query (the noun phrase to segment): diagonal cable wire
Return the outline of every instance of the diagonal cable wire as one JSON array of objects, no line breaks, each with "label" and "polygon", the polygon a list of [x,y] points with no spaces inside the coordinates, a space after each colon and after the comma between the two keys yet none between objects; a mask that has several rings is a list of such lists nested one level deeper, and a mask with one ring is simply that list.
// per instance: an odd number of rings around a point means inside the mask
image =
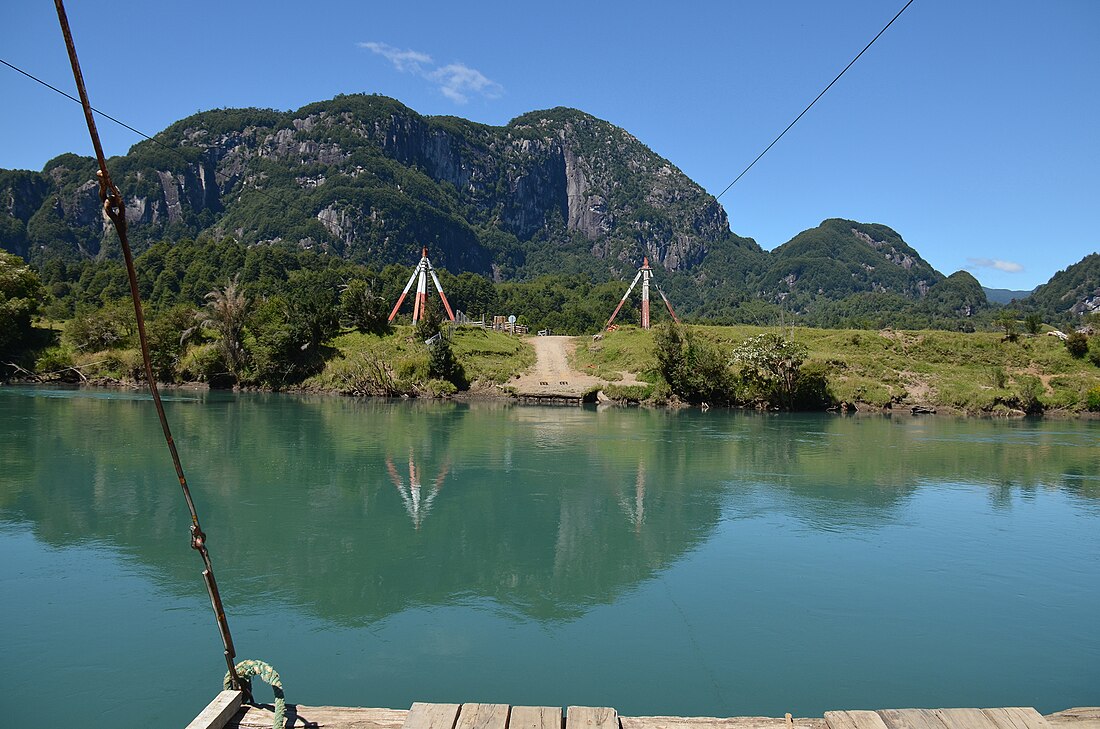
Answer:
[{"label": "diagonal cable wire", "polygon": [[901,15],[911,4],[914,0],[909,0],[897,13],[848,64],[802,111],[743,171],[716,196],[715,200],[719,199],[741,179],[812,107],[856,62]]},{"label": "diagonal cable wire", "polygon": [[[1,58],[0,63],[30,79],[52,90],[78,104],[82,104],[79,99],[7,61]],[[114,117],[94,107],[90,107],[93,112],[135,133],[168,149],[174,149],[169,146]]]}]

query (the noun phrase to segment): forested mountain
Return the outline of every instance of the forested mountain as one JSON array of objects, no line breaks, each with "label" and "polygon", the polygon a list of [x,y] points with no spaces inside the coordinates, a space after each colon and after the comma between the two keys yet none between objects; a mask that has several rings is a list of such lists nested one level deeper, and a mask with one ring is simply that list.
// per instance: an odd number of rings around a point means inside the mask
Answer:
[{"label": "forested mountain", "polygon": [[[469,272],[498,283],[531,281],[553,273],[595,283],[628,278],[646,256],[658,271],[660,282],[685,316],[721,321],[767,322],[784,312],[813,324],[957,326],[988,306],[982,289],[967,273],[945,278],[888,226],[833,219],[802,233],[770,253],[730,231],[726,213],[718,202],[671,164],[622,129],[577,110],[561,108],[527,113],[498,128],[451,117],[425,117],[387,97],[351,94],[293,110],[226,109],[203,112],[178,122],[109,163],[125,198],[133,245],[138,253],[161,241],[233,238],[242,245],[313,251],[381,269],[388,263],[413,264],[426,244],[436,265],[455,274]],[[87,264],[118,256],[118,242],[100,215],[92,158],[66,154],[48,162],[42,172],[0,171],[0,245],[50,272],[44,279],[84,277]]]},{"label": "forested mountain", "polygon": [[[502,127],[490,127],[451,117],[424,117],[390,98],[346,95],[287,113],[254,109],[209,111],[184,119],[112,162],[113,174],[126,199],[131,234],[138,253],[152,241],[209,233],[218,238],[228,234],[247,244],[279,242],[323,250],[361,263],[406,262],[428,244],[438,265],[492,276],[498,280],[566,269],[607,276],[632,268],[643,254],[668,270],[690,270],[715,248],[759,248],[731,234],[725,213],[712,197],[622,129],[575,110],[557,109],[527,114]],[[110,254],[116,244],[99,217],[92,159],[64,154],[48,163],[42,173],[6,172],[0,177],[0,195],[8,201],[2,239],[5,248],[38,262],[50,258],[76,259]]]},{"label": "forested mountain", "polygon": [[1075,321],[1084,315],[1100,311],[1100,254],[1094,252],[1086,256],[1080,261],[1055,274],[1048,283],[1041,285],[1029,296],[1018,302],[1022,310],[1029,312],[1036,312],[1055,320]]}]

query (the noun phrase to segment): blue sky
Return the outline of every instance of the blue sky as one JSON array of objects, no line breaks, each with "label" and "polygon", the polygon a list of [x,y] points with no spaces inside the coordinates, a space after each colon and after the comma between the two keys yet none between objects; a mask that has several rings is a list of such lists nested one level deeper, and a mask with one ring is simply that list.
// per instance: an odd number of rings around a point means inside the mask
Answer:
[{"label": "blue sky", "polygon": [[[185,4],[119,0],[109,5],[70,1],[68,11],[94,105],[150,134],[185,116],[209,108],[251,106],[291,109],[341,93],[371,92],[393,96],[423,114],[453,114],[495,126],[529,110],[570,105],[622,126],[713,194],[719,193],[895,14],[905,0],[790,0],[786,2],[574,2],[384,3],[323,0],[283,7],[271,3],[194,1]],[[1100,1],[964,3],[948,0],[918,0],[772,151],[722,199],[734,230],[770,249],[831,216],[890,225],[944,274],[965,268],[990,287],[1030,289],[1100,246]],[[0,65],[0,90],[7,112],[0,115],[0,167],[37,169],[61,152],[91,153],[79,107]],[[72,84],[52,2],[8,2],[0,12],[0,57],[68,90]],[[99,125],[109,154],[123,154],[138,138],[103,120]]]}]

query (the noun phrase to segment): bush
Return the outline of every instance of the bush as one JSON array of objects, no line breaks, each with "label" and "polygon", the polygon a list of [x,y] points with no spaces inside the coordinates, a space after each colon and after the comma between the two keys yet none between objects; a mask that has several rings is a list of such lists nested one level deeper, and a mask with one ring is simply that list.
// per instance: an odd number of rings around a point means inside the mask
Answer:
[{"label": "bush", "polygon": [[[807,353],[806,347],[788,339],[779,333],[764,333],[743,341],[733,349],[733,361],[741,367],[741,379],[748,387],[754,399],[767,405],[789,408],[794,406],[800,379],[802,365]],[[825,375],[821,374],[822,382]]]},{"label": "bush", "polygon": [[1084,333],[1074,331],[1068,335],[1064,343],[1067,350],[1071,356],[1078,359],[1082,358],[1088,353],[1089,347],[1088,338]]},{"label": "bush", "polygon": [[116,301],[100,309],[82,308],[78,310],[76,316],[66,324],[64,336],[74,350],[92,352],[127,346],[130,342],[135,328],[133,311],[129,302]]},{"label": "bush", "polygon": [[1095,366],[1100,367],[1100,339],[1098,339],[1093,341],[1092,345],[1091,345],[1088,357],[1089,361]]},{"label": "bush", "polygon": [[1090,411],[1100,411],[1100,386],[1091,389],[1086,393],[1085,400],[1085,406]]},{"label": "bush", "polygon": [[179,366],[181,377],[188,381],[217,381],[226,374],[227,368],[216,345],[211,343],[190,347],[181,359]]},{"label": "bush", "polygon": [[35,363],[35,373],[39,375],[56,375],[60,379],[67,381],[79,379],[79,375],[74,371],[70,369],[74,364],[71,352],[63,347],[51,347],[41,353]]},{"label": "bush", "polygon": [[432,397],[444,397],[453,395],[459,390],[454,384],[448,381],[437,379],[429,379],[425,386],[425,390],[428,395]]},{"label": "bush", "polygon": [[1040,314],[1036,313],[1028,313],[1025,318],[1025,327],[1030,335],[1036,335],[1040,333],[1042,326],[1042,318]]},{"label": "bush", "polygon": [[665,323],[655,330],[654,341],[659,372],[675,395],[688,402],[721,405],[734,404],[737,400],[737,379],[717,350],[696,339],[690,330],[676,323]]},{"label": "bush", "polygon": [[36,273],[18,256],[0,250],[0,354],[7,355],[25,348],[31,329],[31,320],[46,295],[45,291]]},{"label": "bush", "polygon": [[340,307],[344,322],[363,333],[384,334],[389,332],[390,328],[387,316],[386,302],[368,283],[360,279],[354,279],[346,286],[340,296]]},{"label": "bush", "polygon": [[1038,377],[1027,375],[1023,375],[1017,378],[1017,401],[1021,409],[1027,414],[1039,414],[1044,410],[1045,406],[1040,398],[1044,391],[1042,383]]},{"label": "bush", "polygon": [[1004,389],[1007,382],[1007,377],[1003,367],[997,366],[990,367],[988,372],[989,378],[989,384],[995,389]]}]

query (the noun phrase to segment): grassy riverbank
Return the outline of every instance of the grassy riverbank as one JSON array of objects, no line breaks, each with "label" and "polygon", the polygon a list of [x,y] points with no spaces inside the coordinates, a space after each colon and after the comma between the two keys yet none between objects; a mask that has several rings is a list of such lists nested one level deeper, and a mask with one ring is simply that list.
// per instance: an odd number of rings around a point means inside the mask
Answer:
[{"label": "grassy riverbank", "polygon": [[[823,374],[832,402],[853,404],[862,409],[926,406],[976,414],[1004,414],[1049,411],[1075,413],[1100,409],[1100,370],[1089,357],[1073,358],[1059,337],[1021,335],[1013,342],[994,332],[963,333],[942,331],[852,330],[794,328],[785,333],[808,350],[804,367]],[[459,371],[450,381],[432,377],[429,351],[411,326],[404,325],[383,336],[348,330],[323,343],[324,361],[310,376],[287,388],[361,395],[399,395],[444,396],[465,390],[507,396],[498,386],[535,365],[534,348],[522,339],[499,332],[458,326],[449,339]],[[646,331],[629,326],[601,334],[600,338],[578,337],[573,367],[580,372],[610,382],[602,389],[612,400],[663,403],[671,393],[658,372],[654,330]],[[43,351],[34,368],[48,379],[60,372],[72,381],[132,381],[140,377],[140,355],[132,345],[79,353],[65,349],[65,336],[59,345]],[[689,326],[693,335],[713,349],[719,359],[728,362],[737,343],[776,329],[748,326]],[[175,368],[176,382],[201,381],[196,363],[209,355],[214,345],[208,342],[182,347]],[[622,384],[623,373],[634,373],[643,384]],[[1095,352],[1100,343],[1094,336],[1091,346]]]},{"label": "grassy riverbank", "polygon": [[[1020,335],[1016,341],[1005,341],[1001,334],[988,332],[964,333],[931,330],[909,331],[884,330],[880,331],[795,328],[787,333],[808,350],[807,364],[818,363],[824,370],[834,400],[880,408],[917,405],[948,408],[970,413],[1006,413],[1014,411],[1045,409],[1078,412],[1088,409],[1089,392],[1100,393],[1100,369],[1087,358],[1073,358],[1058,337]],[[621,370],[634,372],[643,380],[659,384],[652,332],[627,327],[605,334],[599,341],[583,340],[576,353],[577,368],[596,374]],[[721,352],[730,352],[735,344],[772,329],[748,326],[691,326],[692,332]]]}]

